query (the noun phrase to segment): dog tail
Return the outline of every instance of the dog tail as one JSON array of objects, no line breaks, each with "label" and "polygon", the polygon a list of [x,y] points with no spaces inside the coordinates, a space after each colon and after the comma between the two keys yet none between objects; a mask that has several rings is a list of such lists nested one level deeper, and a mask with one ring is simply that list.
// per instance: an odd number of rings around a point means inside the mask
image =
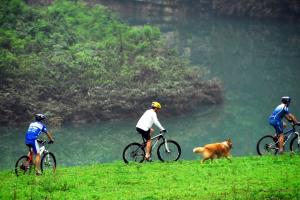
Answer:
[{"label": "dog tail", "polygon": [[205,150],[204,149],[203,147],[197,147],[193,149],[193,152],[196,153],[201,153]]}]

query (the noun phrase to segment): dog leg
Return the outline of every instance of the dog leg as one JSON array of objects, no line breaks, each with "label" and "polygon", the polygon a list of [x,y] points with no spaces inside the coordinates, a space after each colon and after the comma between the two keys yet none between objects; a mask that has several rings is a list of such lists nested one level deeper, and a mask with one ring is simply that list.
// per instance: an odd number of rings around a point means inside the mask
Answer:
[{"label": "dog leg", "polygon": [[229,156],[225,156],[225,158],[231,162],[232,162],[231,157]]},{"label": "dog leg", "polygon": [[201,164],[204,164],[205,161],[209,159],[210,158],[205,157],[207,158],[204,158],[201,160]]}]

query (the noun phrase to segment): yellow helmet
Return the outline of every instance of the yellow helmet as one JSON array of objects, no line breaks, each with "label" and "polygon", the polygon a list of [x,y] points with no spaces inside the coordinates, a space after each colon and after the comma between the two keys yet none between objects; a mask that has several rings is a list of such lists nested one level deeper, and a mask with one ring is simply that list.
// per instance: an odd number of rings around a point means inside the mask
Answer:
[{"label": "yellow helmet", "polygon": [[158,102],[154,101],[154,103],[153,101],[151,105],[152,107],[153,108],[157,108],[161,109],[161,104]]}]

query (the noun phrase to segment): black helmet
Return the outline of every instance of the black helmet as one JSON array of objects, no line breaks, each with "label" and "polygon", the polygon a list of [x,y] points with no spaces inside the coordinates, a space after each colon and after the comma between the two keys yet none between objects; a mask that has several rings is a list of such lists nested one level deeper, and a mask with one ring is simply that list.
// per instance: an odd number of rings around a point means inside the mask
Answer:
[{"label": "black helmet", "polygon": [[35,117],[36,121],[42,121],[46,120],[46,116],[43,114],[36,114]]},{"label": "black helmet", "polygon": [[289,96],[285,96],[281,98],[281,102],[285,104],[289,104],[291,102],[291,98]]}]

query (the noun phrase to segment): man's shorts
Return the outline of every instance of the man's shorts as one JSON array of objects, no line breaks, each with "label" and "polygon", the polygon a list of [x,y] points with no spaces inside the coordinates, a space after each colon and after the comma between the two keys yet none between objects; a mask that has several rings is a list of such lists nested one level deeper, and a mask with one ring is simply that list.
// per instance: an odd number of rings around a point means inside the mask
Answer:
[{"label": "man's shorts", "polygon": [[143,139],[147,141],[151,139],[150,133],[150,129],[147,131],[145,131],[139,128],[136,128],[137,132],[141,134],[143,138]]},{"label": "man's shorts", "polygon": [[30,148],[28,149],[33,149],[33,152],[36,154],[40,153],[40,152],[39,148],[40,150],[39,145],[37,141],[38,140],[33,140],[35,141],[26,141],[26,145]]},{"label": "man's shorts", "polygon": [[270,121],[270,125],[272,125],[273,126],[275,130],[277,135],[283,133],[283,125],[282,121]]}]

